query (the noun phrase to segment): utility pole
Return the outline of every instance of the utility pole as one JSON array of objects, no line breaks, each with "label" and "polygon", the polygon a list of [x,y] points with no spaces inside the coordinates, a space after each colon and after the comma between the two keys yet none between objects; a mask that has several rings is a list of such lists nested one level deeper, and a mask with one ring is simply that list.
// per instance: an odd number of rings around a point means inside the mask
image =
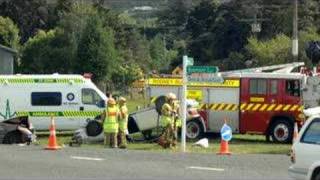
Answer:
[{"label": "utility pole", "polygon": [[292,44],[292,50],[293,60],[294,62],[298,60],[298,0],[293,0],[293,27]]}]

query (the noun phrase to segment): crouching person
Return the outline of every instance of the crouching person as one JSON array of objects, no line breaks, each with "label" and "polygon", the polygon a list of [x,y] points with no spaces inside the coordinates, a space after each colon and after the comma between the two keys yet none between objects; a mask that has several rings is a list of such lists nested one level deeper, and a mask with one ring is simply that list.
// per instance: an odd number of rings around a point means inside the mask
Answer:
[{"label": "crouching person", "polygon": [[127,146],[126,136],[128,120],[128,109],[126,105],[126,99],[124,97],[120,97],[119,100],[119,112],[120,110],[119,117],[119,141],[120,139],[119,146],[121,148],[126,148]]},{"label": "crouching person", "polygon": [[33,134],[31,130],[33,128],[31,123],[29,122],[28,117],[21,117],[21,121],[19,123],[17,127],[17,131],[18,130],[24,135],[27,137],[26,141],[29,146],[33,140]]},{"label": "crouching person", "polygon": [[103,121],[103,125],[105,136],[105,138],[104,143],[106,147],[116,148],[118,147],[117,138],[118,130],[119,126],[118,122],[119,112],[117,105],[116,107],[116,102],[113,98],[109,98],[108,102],[107,103],[107,107],[105,111]]}]

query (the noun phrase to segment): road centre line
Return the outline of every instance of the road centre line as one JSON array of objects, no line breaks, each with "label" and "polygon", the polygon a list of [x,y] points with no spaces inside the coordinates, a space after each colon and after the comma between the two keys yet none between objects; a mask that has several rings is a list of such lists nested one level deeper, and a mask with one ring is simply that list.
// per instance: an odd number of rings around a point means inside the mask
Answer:
[{"label": "road centre line", "polygon": [[99,161],[103,161],[105,159],[99,158],[95,158],[87,157],[75,156],[71,156],[72,159],[83,160]]},{"label": "road centre line", "polygon": [[194,169],[201,170],[216,171],[224,171],[224,169],[218,168],[205,167],[191,166],[186,168],[189,169]]}]

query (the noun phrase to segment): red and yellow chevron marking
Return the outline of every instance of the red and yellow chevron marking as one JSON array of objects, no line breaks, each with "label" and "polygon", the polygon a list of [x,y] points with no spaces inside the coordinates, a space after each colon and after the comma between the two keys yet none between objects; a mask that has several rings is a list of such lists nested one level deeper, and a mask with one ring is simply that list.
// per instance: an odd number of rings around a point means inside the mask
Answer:
[{"label": "red and yellow chevron marking", "polygon": [[238,110],[238,106],[237,104],[223,103],[216,103],[214,104],[202,104],[201,103],[200,108],[205,110],[220,111],[234,111]]},{"label": "red and yellow chevron marking", "polygon": [[301,112],[304,108],[304,107],[300,105],[288,104],[256,104],[250,103],[248,104],[244,103],[240,105],[240,109],[244,111],[265,111],[269,112],[274,111],[297,111]]},{"label": "red and yellow chevron marking", "polygon": [[293,112],[296,111],[301,112],[304,108],[304,107],[300,105],[290,104],[273,104],[253,103],[244,103],[239,105],[230,103],[217,103],[213,104],[202,104],[200,105],[200,109],[206,110],[219,111],[235,111],[239,110],[244,111],[253,111],[268,112],[272,112],[277,111],[275,112],[284,111],[289,111]]}]

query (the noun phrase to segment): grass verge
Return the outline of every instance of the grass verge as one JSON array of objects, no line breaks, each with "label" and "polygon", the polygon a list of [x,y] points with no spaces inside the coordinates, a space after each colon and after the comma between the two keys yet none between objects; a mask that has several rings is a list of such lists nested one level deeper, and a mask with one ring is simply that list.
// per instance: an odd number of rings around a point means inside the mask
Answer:
[{"label": "grass verge", "polygon": [[[233,139],[230,141],[229,146],[230,151],[234,154],[288,154],[291,148],[291,144],[287,144],[269,143],[265,141],[264,136],[254,135],[234,135]],[[193,142],[187,142],[187,152],[192,153],[211,153],[215,154],[215,153],[219,152],[220,144],[220,139],[216,137],[209,137],[209,148],[202,148],[197,146],[193,146]],[[158,152],[180,152],[180,143],[176,148],[172,149],[163,149],[155,143],[137,142],[127,144],[129,150],[132,150],[157,151]],[[59,144],[63,144],[67,147],[71,140],[71,136],[66,134],[60,135],[58,134],[57,138]],[[43,135],[38,138],[38,143],[43,146],[46,146],[48,141],[48,135]],[[104,148],[103,144],[102,143],[90,144],[84,144],[79,147],[96,148]]]}]

